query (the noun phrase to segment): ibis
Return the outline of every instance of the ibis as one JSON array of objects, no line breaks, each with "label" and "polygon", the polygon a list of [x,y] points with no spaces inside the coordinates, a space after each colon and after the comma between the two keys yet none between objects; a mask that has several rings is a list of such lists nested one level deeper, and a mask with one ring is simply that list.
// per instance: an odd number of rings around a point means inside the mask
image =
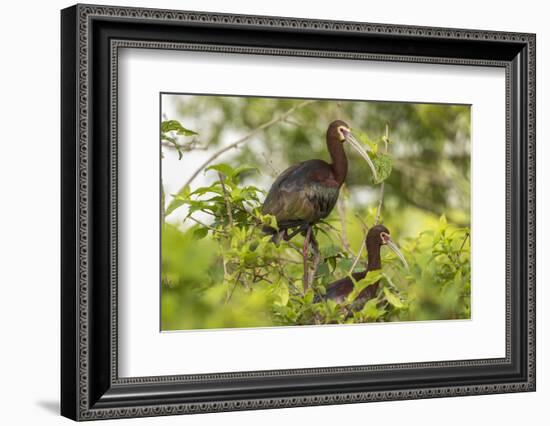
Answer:
[{"label": "ibis", "polygon": [[[408,268],[407,262],[395,242],[391,239],[389,230],[383,225],[379,224],[374,226],[368,231],[365,242],[367,251],[367,256],[368,262],[367,267],[364,271],[352,273],[353,281],[350,277],[346,277],[329,284],[323,299],[330,299],[340,303],[354,290],[354,281],[357,282],[366,277],[369,272],[382,269],[381,252],[381,248],[385,246],[389,247],[397,256],[402,262],[405,267]],[[378,281],[366,287],[360,292],[352,303],[355,308],[362,307],[366,301],[373,298],[376,294],[380,284],[380,279]],[[322,298],[317,298],[318,301]]]},{"label": "ibis", "polygon": [[[307,160],[291,166],[285,170],[276,178],[269,191],[263,204],[262,213],[276,216],[278,231],[266,228],[266,232],[280,232],[285,239],[289,239],[298,233],[306,231],[314,224],[329,215],[337,201],[340,189],[346,178],[348,170],[348,161],[343,146],[346,141],[366,160],[376,180],[378,176],[373,162],[358,140],[354,137],[348,125],[343,120],[335,120],[329,126],[326,133],[326,144],[332,162],[328,163],[319,159]],[[298,228],[291,236],[287,231],[293,228]]]},{"label": "ibis", "polygon": [[[318,255],[318,246],[312,231],[312,226],[329,215],[337,202],[340,189],[346,178],[348,170],[348,162],[344,148],[344,143],[348,142],[366,161],[377,181],[377,173],[373,162],[361,144],[353,135],[348,125],[343,120],[334,120],[328,127],[326,134],[326,142],[328,151],[331,158],[331,163],[318,159],[310,159],[291,166],[282,172],[273,183],[262,206],[262,213],[273,215],[277,222],[277,229],[270,227],[264,227],[265,232],[273,234],[273,241],[277,243],[283,238],[288,241],[300,232],[305,236],[303,249],[304,265],[305,271],[307,267],[308,248],[310,240],[314,251]],[[304,288],[308,285],[306,270]],[[291,234],[287,233],[290,229],[294,229]]]}]

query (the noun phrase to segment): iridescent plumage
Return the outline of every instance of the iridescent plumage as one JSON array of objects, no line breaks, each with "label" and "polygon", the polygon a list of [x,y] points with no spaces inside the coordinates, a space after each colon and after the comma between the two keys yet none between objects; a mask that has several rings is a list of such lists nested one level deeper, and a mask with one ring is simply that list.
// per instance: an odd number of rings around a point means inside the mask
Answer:
[{"label": "iridescent plumage", "polygon": [[272,214],[277,220],[279,231],[266,226],[265,231],[275,234],[282,232],[286,233],[288,229],[298,227],[298,231],[305,231],[314,224],[329,215],[338,200],[339,191],[346,178],[348,169],[348,162],[343,146],[344,142],[348,141],[368,163],[376,177],[376,171],[371,159],[359,143],[353,136],[347,124],[339,119],[329,125],[326,135],[327,148],[331,157],[332,163],[317,159],[304,161],[288,168],[275,180],[264,202],[262,210],[263,214]]},{"label": "iridescent plumage", "polygon": [[263,214],[270,214],[276,217],[280,231],[286,229],[309,224],[313,224],[328,216],[337,202],[340,186],[334,176],[331,165],[321,160],[308,160],[288,168],[275,180],[264,202],[262,210]]}]

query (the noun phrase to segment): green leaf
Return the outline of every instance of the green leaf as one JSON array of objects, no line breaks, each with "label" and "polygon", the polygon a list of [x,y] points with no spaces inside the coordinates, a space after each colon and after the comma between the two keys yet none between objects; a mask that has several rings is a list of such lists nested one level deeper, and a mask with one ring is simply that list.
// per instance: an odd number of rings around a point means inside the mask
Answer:
[{"label": "green leaf", "polygon": [[219,182],[218,180],[211,185],[207,187],[200,187],[198,188],[189,195],[191,195],[195,196],[199,195],[203,195],[207,193],[213,193],[221,195],[223,194],[223,191]]},{"label": "green leaf", "polygon": [[185,200],[184,200],[180,198],[176,198],[171,201],[166,209],[165,216],[167,216],[172,213],[172,212],[186,203]]},{"label": "green leaf", "polygon": [[393,164],[393,160],[388,154],[379,153],[371,157],[373,162],[377,173],[377,179],[374,183],[380,183],[387,179],[390,175],[392,170]]},{"label": "green leaf", "polygon": [[330,313],[334,313],[337,309],[340,306],[333,300],[330,299],[326,300],[326,305]]},{"label": "green leaf", "polygon": [[[337,258],[340,256],[336,256],[328,260],[333,259],[334,263],[334,268],[347,274],[350,270],[350,269],[354,262],[354,259],[352,259],[344,258],[337,261]],[[359,261],[356,267],[364,267],[362,263],[360,262]]]},{"label": "green leaf", "polygon": [[329,267],[330,266],[326,263],[322,263],[318,268],[316,274],[316,275],[321,277],[324,276],[328,276],[330,272]]},{"label": "green leaf", "polygon": [[385,279],[388,286],[394,290],[398,292],[399,291],[397,287],[394,283],[390,276],[384,272],[383,271],[382,275]]},{"label": "green leaf", "polygon": [[[238,167],[235,169],[229,165],[225,163],[219,163],[205,168],[205,172],[207,171],[214,170],[222,174],[226,177],[230,179],[234,179],[242,174],[250,172],[257,172],[259,171],[257,167],[247,166],[248,165]],[[248,187],[242,188],[242,190],[256,191],[260,192],[260,189],[250,186]]]},{"label": "green leaf", "polygon": [[[250,166],[244,165],[246,166],[241,166],[234,170],[232,177],[236,177],[244,173],[253,172],[258,172],[259,174],[259,169],[256,167]],[[254,188],[254,189],[259,190],[258,188]]]},{"label": "green leaf", "polygon": [[341,255],[341,248],[336,245],[332,244],[330,245],[325,247],[321,247],[321,254],[323,258],[328,259],[328,258],[337,256]]},{"label": "green leaf", "polygon": [[357,129],[351,129],[353,133],[354,136],[365,145],[367,145],[370,150],[375,153],[377,152],[378,147],[377,143],[373,141],[369,138],[367,134]]},{"label": "green leaf", "polygon": [[444,214],[440,216],[438,229],[436,229],[434,233],[432,246],[436,246],[441,240],[444,235],[448,225],[447,222],[445,214]]},{"label": "green leaf", "polygon": [[332,270],[333,271],[335,270],[336,266],[336,257],[331,257],[326,259]]},{"label": "green leaf", "polygon": [[384,287],[383,290],[387,301],[394,307],[399,309],[404,307],[404,305],[400,298],[389,290],[387,287]]},{"label": "green leaf", "polygon": [[206,237],[208,233],[208,228],[202,227],[198,227],[200,228],[196,228],[193,232],[193,237],[198,240],[202,239]]},{"label": "green leaf", "polygon": [[206,168],[205,167],[205,172],[207,171],[214,170],[222,174],[227,177],[231,177],[234,173],[234,169],[229,165],[224,163],[220,163],[218,164],[212,165]]},{"label": "green leaf", "polygon": [[304,296],[304,303],[309,305],[310,304],[313,302],[314,296],[314,292],[310,287],[310,290],[309,288]]},{"label": "green leaf", "polygon": [[355,283],[354,287],[351,293],[347,297],[348,301],[352,302],[358,297],[359,293],[369,286],[374,284],[380,280],[383,276],[381,271],[370,271],[364,278]]},{"label": "green leaf", "polygon": [[285,306],[288,304],[289,298],[289,291],[287,286],[282,283],[279,287],[276,292],[276,296],[277,296],[279,300],[275,303],[277,303],[281,306]]},{"label": "green leaf", "polygon": [[[274,229],[278,229],[277,222],[275,216],[267,214],[268,215],[262,215],[260,212],[257,216],[257,219],[264,225],[272,227]],[[253,211],[252,214],[256,216],[256,211]]]},{"label": "green leaf", "polygon": [[187,136],[198,135],[198,133],[192,130],[186,128],[182,126],[180,122],[176,120],[169,120],[161,122],[161,132],[164,133],[171,131],[175,131],[178,135]]},{"label": "green leaf", "polygon": [[165,213],[165,217],[172,213],[175,210],[181,206],[185,204],[189,196],[190,190],[188,186],[186,186],[180,190],[177,194],[172,194],[173,198],[166,209]]},{"label": "green leaf", "polygon": [[368,300],[361,311],[362,314],[369,320],[374,321],[381,317],[385,312],[383,309],[379,309],[377,305],[380,302],[376,299],[370,299],[372,300]]}]

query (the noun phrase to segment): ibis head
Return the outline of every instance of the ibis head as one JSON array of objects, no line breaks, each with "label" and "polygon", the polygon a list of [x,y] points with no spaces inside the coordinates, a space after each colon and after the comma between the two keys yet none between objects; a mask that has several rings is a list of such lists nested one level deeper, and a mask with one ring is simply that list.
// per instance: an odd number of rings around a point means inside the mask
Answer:
[{"label": "ibis head", "polygon": [[404,256],[396,244],[390,236],[389,230],[383,224],[379,224],[372,227],[368,232],[366,238],[366,245],[368,256],[368,270],[379,269],[381,268],[380,251],[382,246],[388,246],[398,257],[407,269],[408,265]]},{"label": "ibis head", "polygon": [[334,120],[329,126],[327,130],[327,143],[329,151],[335,163],[337,162],[339,156],[337,155],[339,142],[340,143],[348,142],[368,164],[373,174],[375,180],[377,180],[377,173],[373,162],[367,152],[368,148],[364,148],[362,144],[356,139],[347,123],[341,120]]}]

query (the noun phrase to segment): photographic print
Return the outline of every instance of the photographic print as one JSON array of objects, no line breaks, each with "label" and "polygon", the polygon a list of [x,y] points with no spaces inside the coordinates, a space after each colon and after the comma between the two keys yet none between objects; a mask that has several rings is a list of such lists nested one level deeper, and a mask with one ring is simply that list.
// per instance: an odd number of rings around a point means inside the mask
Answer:
[{"label": "photographic print", "polygon": [[267,409],[536,391],[536,146],[536,34],[372,23],[77,4],[61,12],[61,414],[73,420],[86,420]]},{"label": "photographic print", "polygon": [[470,319],[470,105],[238,96],[162,93],[160,100],[161,331],[311,325],[339,325],[404,321]]}]

